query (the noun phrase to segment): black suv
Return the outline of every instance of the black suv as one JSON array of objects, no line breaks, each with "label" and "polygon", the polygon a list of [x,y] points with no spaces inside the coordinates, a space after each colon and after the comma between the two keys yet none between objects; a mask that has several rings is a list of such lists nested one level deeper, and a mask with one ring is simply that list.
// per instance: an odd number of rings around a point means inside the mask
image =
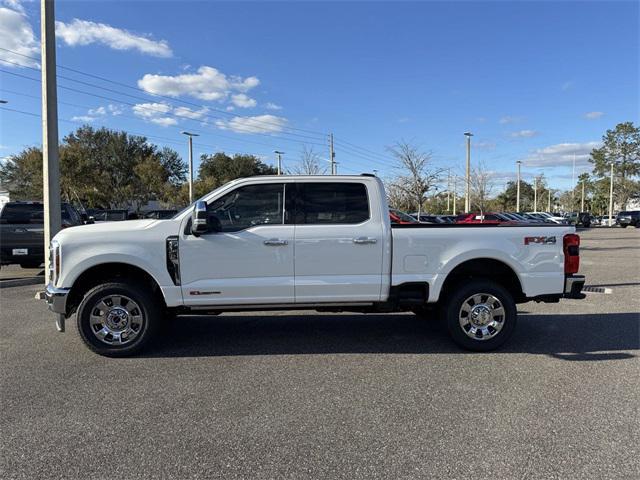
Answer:
[{"label": "black suv", "polygon": [[628,226],[633,226],[640,229],[640,210],[635,210],[633,211],[625,211],[619,212],[616,218],[616,223],[620,225],[620,226],[624,228]]},{"label": "black suv", "polygon": [[[24,268],[38,268],[44,261],[44,211],[43,204],[39,202],[7,202],[0,213],[0,265],[18,264]],[[63,202],[61,206],[62,220],[62,228],[84,224],[80,213],[71,205]]]}]

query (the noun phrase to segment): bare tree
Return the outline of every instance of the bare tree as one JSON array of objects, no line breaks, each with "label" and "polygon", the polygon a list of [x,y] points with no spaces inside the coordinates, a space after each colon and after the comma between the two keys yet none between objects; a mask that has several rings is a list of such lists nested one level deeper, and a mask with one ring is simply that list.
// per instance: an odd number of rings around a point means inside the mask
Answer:
[{"label": "bare tree", "polygon": [[388,148],[388,151],[394,156],[397,162],[396,168],[401,172],[392,183],[394,187],[404,191],[411,201],[411,204],[415,205],[419,216],[422,211],[422,205],[428,193],[439,181],[441,176],[445,169],[435,169],[431,166],[432,156],[432,152],[422,152],[415,146],[403,140]]},{"label": "bare tree", "polygon": [[299,163],[293,168],[292,173],[296,175],[326,175],[327,169],[322,167],[320,162],[321,162],[319,155],[313,150],[313,147],[308,147],[304,144]]},{"label": "bare tree", "polygon": [[471,196],[471,202],[473,206],[479,209],[481,215],[484,213],[488,199],[491,195],[495,185],[492,172],[487,169],[484,163],[481,162],[478,166],[473,168],[471,172],[470,184]]},{"label": "bare tree", "polygon": [[413,203],[411,198],[405,189],[399,183],[397,179],[385,180],[385,189],[389,206],[401,210],[405,210],[410,209]]}]

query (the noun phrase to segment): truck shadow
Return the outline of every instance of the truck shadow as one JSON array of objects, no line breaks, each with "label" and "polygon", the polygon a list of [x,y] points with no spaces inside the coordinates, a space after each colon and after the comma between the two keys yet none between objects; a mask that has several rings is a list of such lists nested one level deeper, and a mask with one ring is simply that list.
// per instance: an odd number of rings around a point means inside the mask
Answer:
[{"label": "truck shadow", "polygon": [[[379,315],[312,314],[306,315],[242,315],[234,314],[217,317],[181,316],[171,322],[153,347],[146,352],[147,357],[185,357],[210,356],[325,354],[414,354],[469,353],[453,344],[441,322],[430,319],[421,319],[411,314]],[[569,361],[625,360],[636,356],[628,351],[640,349],[640,313],[617,313],[613,314],[520,315],[516,333],[498,353],[525,353],[546,355]]]}]

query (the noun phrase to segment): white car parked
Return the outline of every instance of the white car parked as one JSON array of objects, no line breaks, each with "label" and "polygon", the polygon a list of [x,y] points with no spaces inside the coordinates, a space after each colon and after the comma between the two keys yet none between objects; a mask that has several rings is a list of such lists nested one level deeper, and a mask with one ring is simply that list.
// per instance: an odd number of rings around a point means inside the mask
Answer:
[{"label": "white car parked", "polygon": [[235,180],[215,190],[169,220],[146,219],[67,228],[56,235],[50,247],[50,282],[42,296],[58,315],[58,330],[64,330],[64,319],[76,313],[79,333],[88,347],[101,355],[120,356],[135,354],[151,340],[166,312],[205,314],[244,310],[309,309],[368,313],[410,311],[425,316],[428,305],[441,304],[452,339],[467,349],[484,351],[499,347],[513,333],[517,319],[516,304],[529,301],[556,302],[563,298],[583,298],[584,276],[577,275],[579,263],[579,239],[573,227],[548,225],[426,224],[391,225],[383,183],[372,175],[355,176],[264,176]]}]

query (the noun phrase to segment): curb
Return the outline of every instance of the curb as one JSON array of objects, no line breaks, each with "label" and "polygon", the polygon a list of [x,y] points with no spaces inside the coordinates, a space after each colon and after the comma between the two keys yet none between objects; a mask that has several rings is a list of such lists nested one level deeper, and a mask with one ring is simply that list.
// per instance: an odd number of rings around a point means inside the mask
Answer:
[{"label": "curb", "polygon": [[0,289],[4,288],[15,287],[30,285],[35,285],[42,284],[44,287],[44,277],[40,276],[38,277],[32,277],[13,279],[4,280],[0,280]]}]

